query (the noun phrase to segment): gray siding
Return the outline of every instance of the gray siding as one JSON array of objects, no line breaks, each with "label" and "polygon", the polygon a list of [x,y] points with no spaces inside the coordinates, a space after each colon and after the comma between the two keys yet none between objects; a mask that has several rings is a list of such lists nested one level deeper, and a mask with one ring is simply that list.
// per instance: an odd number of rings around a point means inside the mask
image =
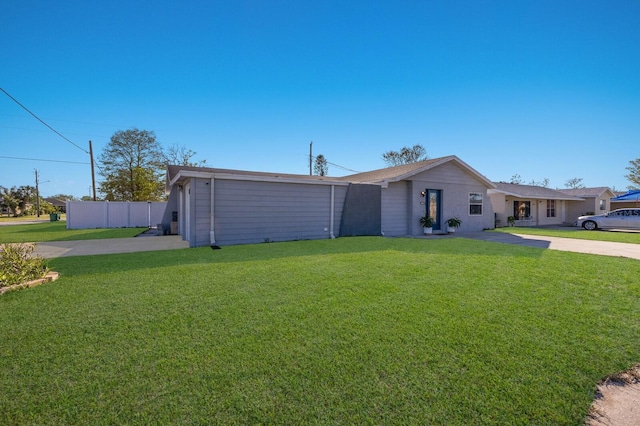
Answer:
[{"label": "gray siding", "polygon": [[410,234],[410,230],[408,224],[409,214],[408,203],[410,182],[404,181],[391,183],[387,188],[382,189],[382,231],[385,236],[405,236]]},{"label": "gray siding", "polygon": [[[410,221],[411,235],[422,235],[422,229],[418,222],[419,218],[425,214],[426,208],[424,203],[425,199],[421,196],[420,192],[428,188],[442,190],[442,221],[455,217],[461,218],[462,224],[458,232],[480,231],[484,229],[494,227],[494,217],[492,205],[485,184],[465,169],[453,163],[449,162],[438,167],[416,175],[411,178],[413,185],[413,191],[410,195],[412,208]],[[469,215],[469,195],[472,191],[483,194],[483,215]]]},{"label": "gray siding", "polygon": [[[216,179],[214,183],[214,203],[215,217],[214,221],[215,243],[219,245],[228,245],[297,240],[330,238],[331,210],[331,185],[243,181]],[[205,246],[210,244],[210,228],[211,184],[209,179],[194,179],[191,186],[192,210],[192,235],[191,246]],[[334,222],[333,233],[337,236],[340,225],[340,218],[347,186],[334,186]]]}]

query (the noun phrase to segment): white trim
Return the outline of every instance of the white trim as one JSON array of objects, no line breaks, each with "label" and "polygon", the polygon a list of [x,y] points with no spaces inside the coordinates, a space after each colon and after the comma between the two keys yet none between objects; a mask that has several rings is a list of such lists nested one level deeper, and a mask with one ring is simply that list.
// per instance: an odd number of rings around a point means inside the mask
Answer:
[{"label": "white trim", "polygon": [[330,180],[318,180],[284,177],[261,176],[210,172],[184,171],[180,170],[176,175],[169,183],[171,187],[184,178],[193,178],[218,179],[229,180],[248,181],[271,182],[302,184],[319,185],[327,185],[348,186],[349,182]]}]

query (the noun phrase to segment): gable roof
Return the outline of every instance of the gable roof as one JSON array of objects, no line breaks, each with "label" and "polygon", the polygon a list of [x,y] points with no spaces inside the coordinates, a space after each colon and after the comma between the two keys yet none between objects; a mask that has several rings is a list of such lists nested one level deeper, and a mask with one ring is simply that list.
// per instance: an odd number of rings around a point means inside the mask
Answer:
[{"label": "gable roof", "polygon": [[493,188],[494,184],[489,180],[456,156],[449,156],[426,160],[419,162],[390,167],[352,175],[345,176],[338,179],[356,183],[372,183],[385,184],[389,182],[397,182],[447,163],[451,162],[456,164],[482,182],[489,188]]},{"label": "gable roof", "polygon": [[558,190],[566,194],[579,197],[587,198],[596,197],[600,197],[604,195],[607,191],[611,194],[608,196],[615,196],[611,189],[607,187],[595,187],[591,188],[584,188],[564,189]]},{"label": "gable roof", "polygon": [[568,200],[579,201],[583,201],[583,198],[567,194],[560,191],[539,186],[515,184],[499,182],[495,183],[496,189],[489,190],[489,193],[504,193],[504,194],[520,198],[541,199]]},{"label": "gable roof", "polygon": [[172,165],[167,166],[167,188],[184,178],[189,177],[214,178],[268,181],[331,184],[345,185],[352,183],[374,184],[384,186],[389,182],[394,182],[402,180],[449,162],[455,163],[490,188],[494,187],[492,182],[455,156],[449,156],[408,164],[340,177],[317,176],[293,174],[249,171],[226,169]]}]

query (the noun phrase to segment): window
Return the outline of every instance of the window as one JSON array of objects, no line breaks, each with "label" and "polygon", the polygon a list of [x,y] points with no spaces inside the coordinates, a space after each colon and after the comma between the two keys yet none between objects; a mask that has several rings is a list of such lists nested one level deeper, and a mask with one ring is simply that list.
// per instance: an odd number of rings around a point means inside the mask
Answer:
[{"label": "window", "polygon": [[602,210],[606,210],[606,200],[602,199],[600,200],[599,201],[599,209]]},{"label": "window", "polygon": [[483,195],[482,193],[469,193],[469,215],[482,215]]},{"label": "window", "polygon": [[546,209],[547,213],[547,217],[550,218],[556,217],[556,211],[555,204],[555,200],[547,200],[546,202],[547,204]]},{"label": "window", "polygon": [[520,220],[531,219],[531,201],[514,201],[513,206],[514,210],[513,215],[516,219]]}]

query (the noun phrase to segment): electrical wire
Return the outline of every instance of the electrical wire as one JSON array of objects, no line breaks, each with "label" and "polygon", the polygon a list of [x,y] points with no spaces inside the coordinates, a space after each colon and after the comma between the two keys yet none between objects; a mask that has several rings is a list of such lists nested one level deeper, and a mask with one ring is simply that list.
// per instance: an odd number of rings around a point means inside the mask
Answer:
[{"label": "electrical wire", "polygon": [[52,162],[63,163],[76,164],[80,164],[87,165],[91,163],[87,162],[82,162],[70,161],[60,160],[40,159],[30,158],[18,157],[0,156],[0,158],[10,159],[23,160],[35,161]]},{"label": "electrical wire", "polygon": [[1,91],[26,111],[39,121],[44,125],[66,141],[87,154],[89,154],[89,152],[73,142],[60,133],[48,124],[41,119],[22,104],[16,99],[7,92],[0,86],[0,91]]},{"label": "electrical wire", "polygon": [[[356,171],[345,167],[328,161],[327,162],[325,157],[325,162],[330,165],[337,167],[344,170],[356,173],[361,173],[358,171]],[[312,156],[312,157],[314,161],[317,160],[318,156]]]}]

